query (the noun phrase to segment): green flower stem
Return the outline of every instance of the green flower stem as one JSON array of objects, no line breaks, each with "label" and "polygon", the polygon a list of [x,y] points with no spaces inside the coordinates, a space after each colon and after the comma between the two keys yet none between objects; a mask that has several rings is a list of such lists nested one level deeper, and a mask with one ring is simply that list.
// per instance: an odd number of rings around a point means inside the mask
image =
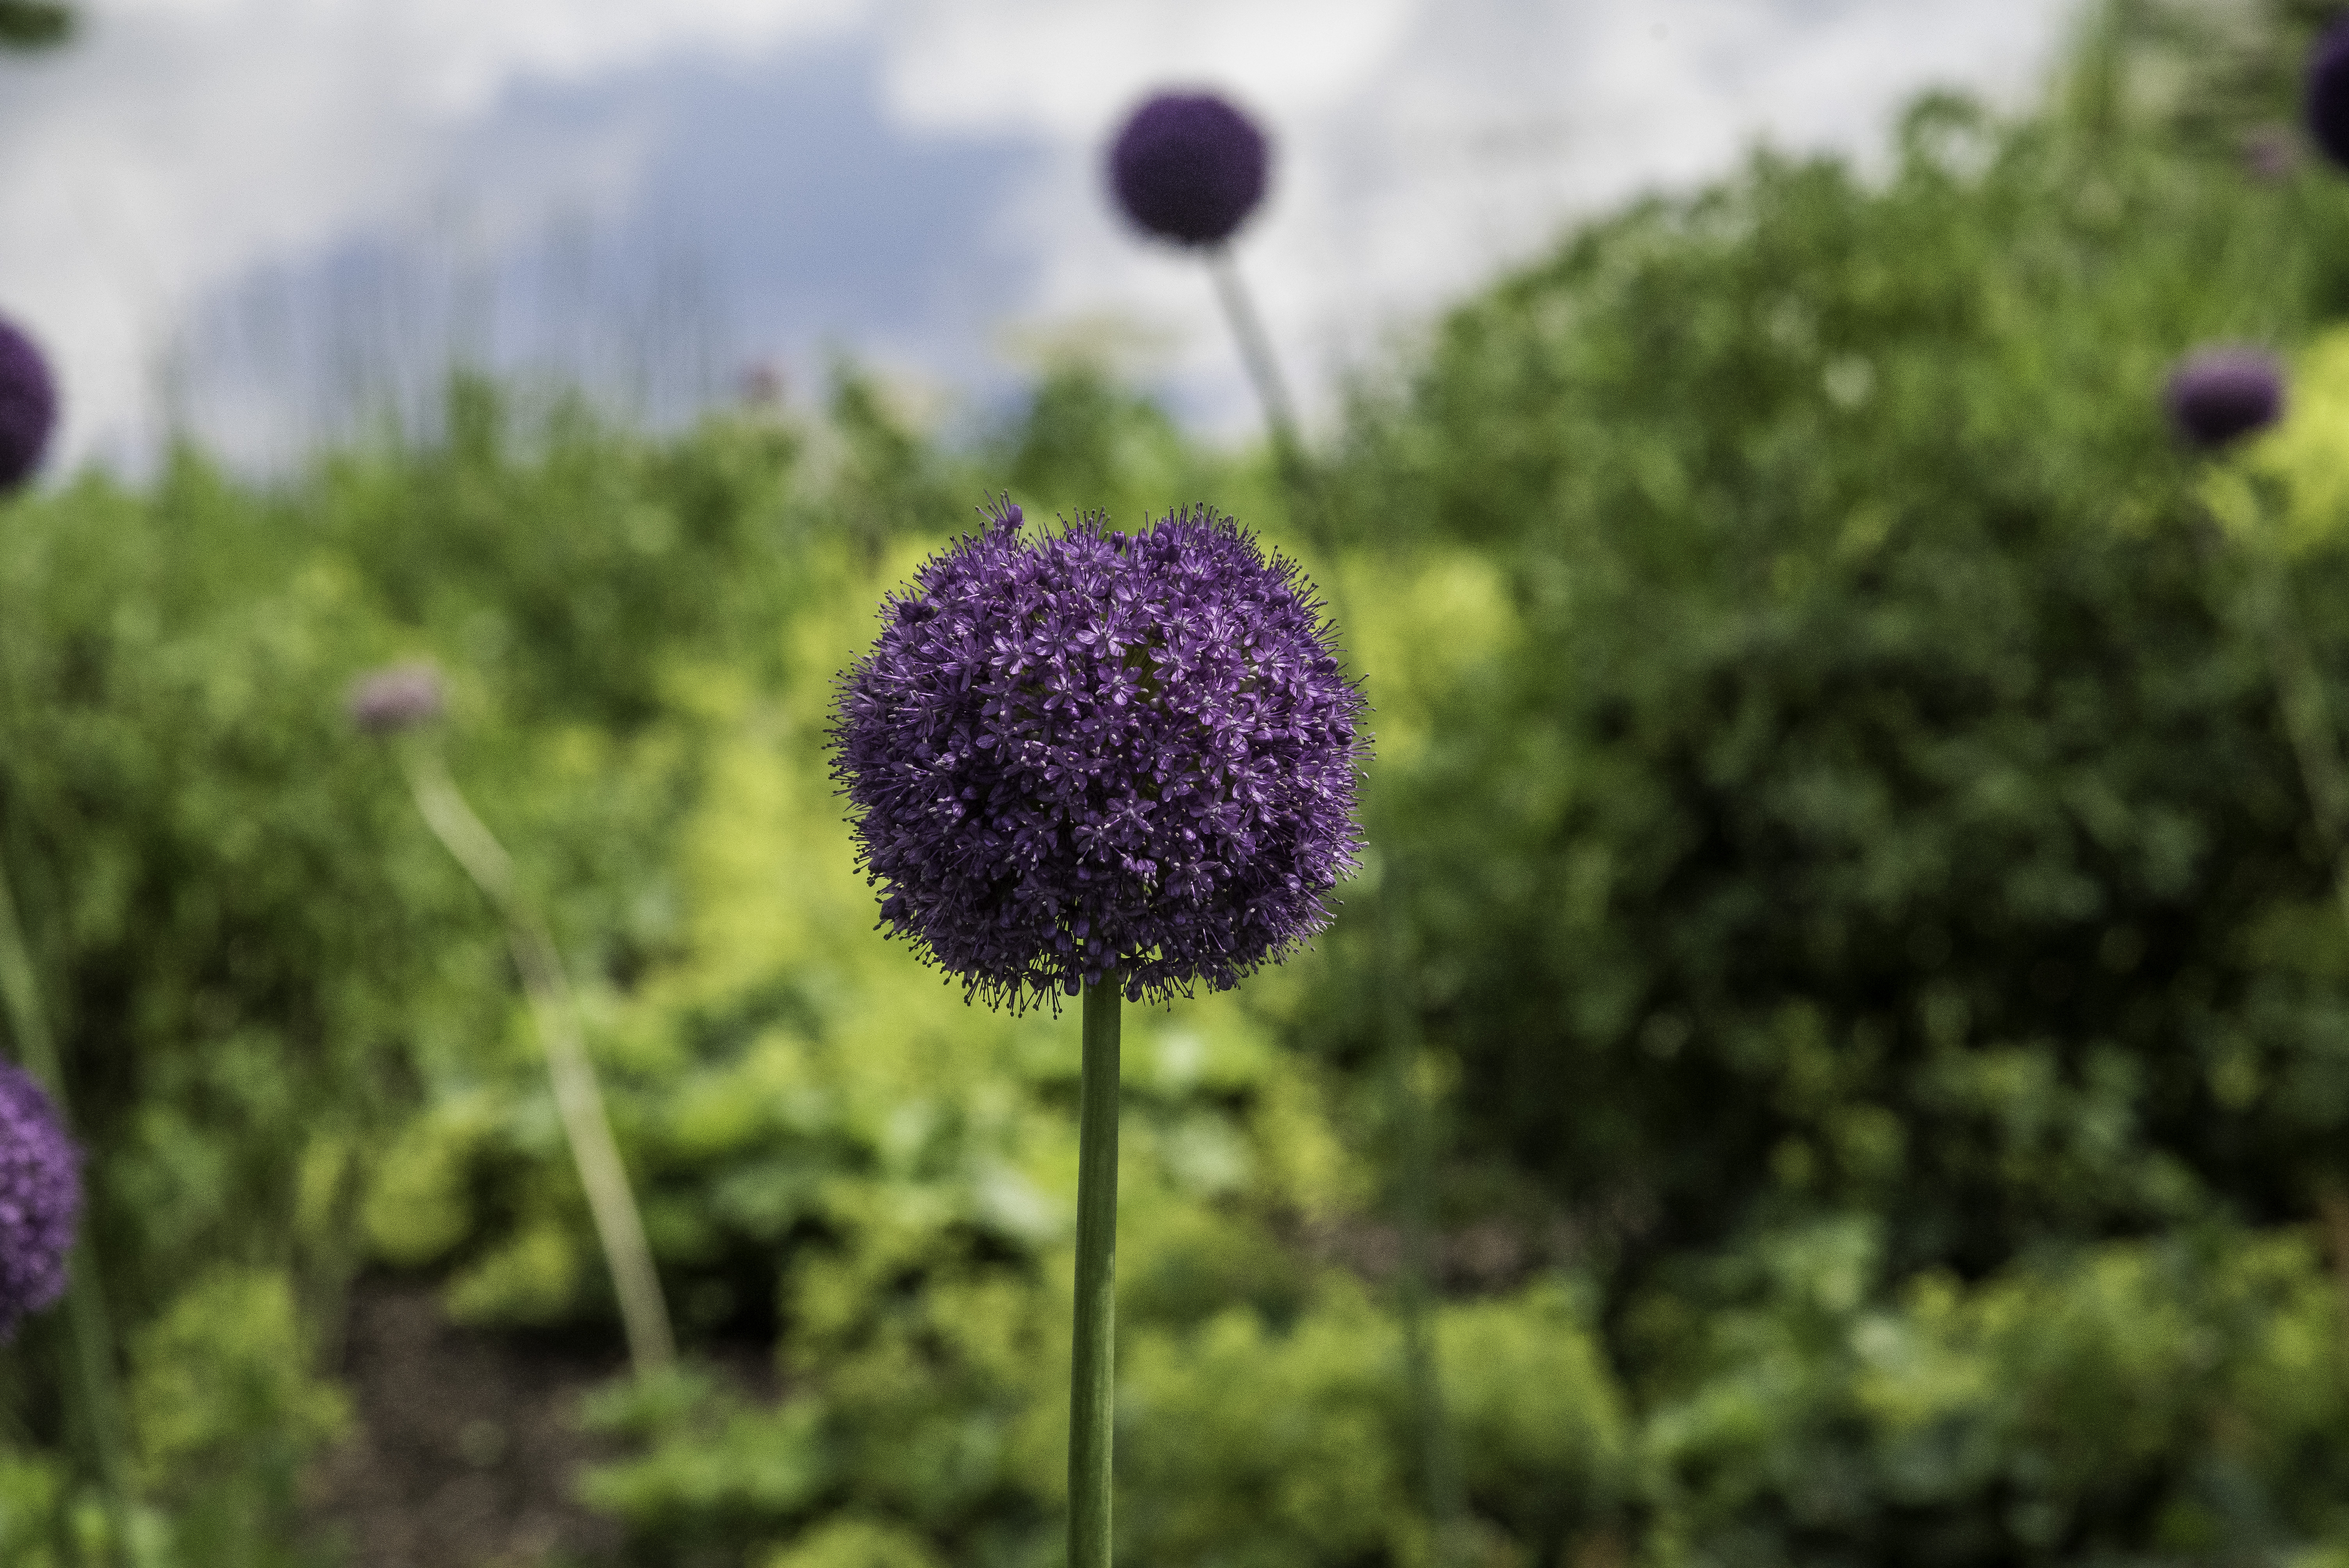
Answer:
[{"label": "green flower stem", "polygon": [[2298,631],[2291,610],[2289,583],[2278,564],[2263,552],[2253,556],[2251,592],[2251,619],[2269,662],[2287,733],[2298,764],[2320,839],[2333,865],[2333,892],[2345,923],[2349,923],[2349,776],[2345,776],[2323,677]]},{"label": "green flower stem", "polygon": [[433,831],[502,914],[549,1068],[556,1104],[615,1287],[635,1369],[640,1377],[668,1368],[676,1358],[673,1335],[640,1215],[613,1136],[596,1075],[582,1042],[575,998],[551,936],[517,889],[511,859],[462,797],[429,738],[411,736],[400,748],[401,759],[419,810]]},{"label": "green flower stem", "polygon": [[[111,1552],[127,1553],[132,1501],[107,1308],[87,1215],[95,1195],[86,1194],[85,1219],[68,1265],[66,1334],[60,1338],[60,1382],[68,1421],[86,1449],[109,1515]],[[60,1058],[5,865],[0,863],[0,995],[24,1069],[49,1094],[59,1117],[70,1132],[72,1119]]]},{"label": "green flower stem", "polygon": [[1420,1042],[1415,1003],[1407,982],[1413,972],[1408,928],[1402,913],[1404,885],[1401,866],[1385,869],[1382,888],[1385,990],[1384,1045],[1391,1109],[1395,1117],[1403,1168],[1399,1217],[1402,1241],[1398,1291],[1406,1376],[1417,1439],[1419,1469],[1433,1538],[1433,1561],[1439,1564],[1452,1561],[1451,1538],[1463,1511],[1462,1489],[1446,1414],[1433,1326],[1436,1126],[1433,1108],[1416,1082]]},{"label": "green flower stem", "polygon": [[1112,1561],[1112,1469],[1114,1409],[1114,1285],[1121,1047],[1121,978],[1112,975],[1086,985],[1083,993],[1077,1246],[1071,1406],[1069,1568],[1108,1568]]},{"label": "green flower stem", "polygon": [[1279,470],[1308,531],[1318,545],[1329,545],[1317,487],[1312,483],[1293,403],[1281,375],[1268,338],[1227,245],[1217,245],[1206,253],[1206,262],[1220,305],[1234,336],[1244,367],[1259,397]]}]

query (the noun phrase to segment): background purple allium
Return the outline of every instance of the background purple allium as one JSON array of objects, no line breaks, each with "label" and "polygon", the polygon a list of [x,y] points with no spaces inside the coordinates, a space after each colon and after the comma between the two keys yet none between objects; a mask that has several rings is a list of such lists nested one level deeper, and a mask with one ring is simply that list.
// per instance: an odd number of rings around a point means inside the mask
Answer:
[{"label": "background purple allium", "polygon": [[1167,94],[1154,96],[1133,113],[1111,148],[1110,179],[1120,204],[1134,223],[1149,232],[1189,245],[1218,244],[1236,232],[1262,199],[1267,184],[1268,152],[1266,137],[1251,120],[1226,100],[1213,94]]},{"label": "background purple allium", "polygon": [[2171,372],[2165,393],[2166,407],[2176,433],[2188,444],[2206,450],[2219,449],[2275,423],[2282,412],[2284,387],[2282,370],[2271,355],[2249,347],[2219,347],[2199,351],[2180,362]]},{"label": "background purple allium", "polygon": [[440,717],[445,704],[441,678],[434,665],[419,661],[393,665],[365,675],[354,683],[346,700],[347,714],[357,727],[370,735],[386,735],[431,722]]},{"label": "background purple allium", "polygon": [[1326,894],[1353,867],[1361,839],[1351,815],[1359,765],[1366,750],[1361,693],[1341,674],[1319,606],[1293,562],[1270,558],[1232,520],[1187,507],[1130,536],[1090,515],[1025,543],[1018,507],[991,509],[988,528],[926,562],[908,597],[892,597],[876,645],[844,676],[834,729],[834,775],[848,795],[860,863],[882,892],[882,923],[967,982],[967,993],[1018,1006],[1120,973],[1130,998],[1229,986],[1262,963],[1281,957],[1327,923]]},{"label": "background purple allium", "polygon": [[12,1065],[0,1061],[0,1344],[12,1339],[17,1321],[55,1303],[66,1289],[67,1263],[82,1201],[78,1150],[61,1126],[48,1098],[28,1075]]},{"label": "background purple allium", "polygon": [[54,384],[45,358],[30,339],[11,323],[0,317],[0,492],[14,490],[26,481],[37,468],[55,424],[57,406]]},{"label": "background purple allium", "polygon": [[2349,16],[2335,21],[2318,39],[2311,53],[2306,75],[2304,108],[2307,125],[2315,142],[2334,163],[2349,168]]}]

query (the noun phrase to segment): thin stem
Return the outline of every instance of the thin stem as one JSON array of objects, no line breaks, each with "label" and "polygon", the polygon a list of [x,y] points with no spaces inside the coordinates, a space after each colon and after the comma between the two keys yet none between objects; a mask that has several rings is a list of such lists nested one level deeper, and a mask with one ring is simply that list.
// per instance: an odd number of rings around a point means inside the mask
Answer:
[{"label": "thin stem", "polygon": [[1413,973],[1410,937],[1403,917],[1402,868],[1392,864],[1386,871],[1381,901],[1385,912],[1381,932],[1386,977],[1384,1030],[1391,1109],[1397,1121],[1402,1165],[1399,1214],[1402,1243],[1398,1293],[1406,1377],[1420,1451],[1417,1456],[1438,1565],[1452,1559],[1450,1538],[1462,1509],[1460,1481],[1446,1420],[1439,1357],[1433,1333],[1435,1129],[1432,1105],[1415,1082],[1421,1040],[1407,977]]},{"label": "thin stem", "polygon": [[2345,779],[2323,678],[2297,629],[2290,606],[2288,582],[2273,562],[2261,554],[2253,562],[2252,595],[2256,623],[2278,691],[2279,703],[2323,849],[2333,863],[2334,896],[2345,921],[2349,923],[2349,779]]},{"label": "thin stem", "polygon": [[[127,1553],[131,1499],[108,1313],[88,1215],[95,1195],[85,1193],[85,1221],[67,1264],[67,1332],[59,1342],[59,1376],[69,1419],[86,1444],[109,1519],[112,1553]],[[23,1068],[48,1093],[57,1115],[70,1135],[73,1120],[61,1061],[4,862],[0,864],[0,994]]]},{"label": "thin stem", "polygon": [[1306,459],[1294,407],[1265,329],[1228,247],[1218,245],[1206,253],[1206,263],[1221,307],[1233,334],[1245,369],[1258,396],[1281,475],[1315,544],[1327,547],[1326,521]]},{"label": "thin stem", "polygon": [[1083,994],[1077,1244],[1071,1407],[1069,1568],[1109,1568],[1112,1559],[1115,1239],[1121,1057],[1121,979],[1113,975],[1086,985]]},{"label": "thin stem", "polygon": [[401,747],[401,756],[419,809],[432,830],[506,920],[511,946],[544,1053],[558,1109],[617,1296],[633,1364],[639,1377],[666,1368],[675,1361],[674,1338],[641,1218],[613,1134],[595,1070],[581,1038],[576,1001],[552,937],[519,892],[510,857],[465,800],[436,752],[421,740]]}]

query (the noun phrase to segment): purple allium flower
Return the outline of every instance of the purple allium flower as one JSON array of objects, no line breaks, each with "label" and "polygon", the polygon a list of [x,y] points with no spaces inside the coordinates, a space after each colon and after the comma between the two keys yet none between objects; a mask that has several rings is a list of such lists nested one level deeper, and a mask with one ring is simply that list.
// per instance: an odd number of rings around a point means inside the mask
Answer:
[{"label": "purple allium flower", "polygon": [[82,1202],[78,1150],[62,1127],[47,1096],[29,1076],[13,1065],[0,1061],[0,1345],[11,1340],[19,1319],[53,1305],[65,1291],[67,1262]]},{"label": "purple allium flower", "polygon": [[1367,750],[1362,695],[1341,673],[1320,608],[1297,567],[1211,510],[1185,508],[1129,536],[1093,513],[1023,543],[1020,509],[1007,502],[988,511],[990,526],[926,562],[910,593],[890,599],[878,642],[843,677],[833,733],[834,775],[847,793],[861,865],[881,890],[881,923],[966,982],[967,994],[1017,1007],[1119,975],[1131,999],[1227,987],[1265,962],[1284,956],[1328,923],[1327,895],[1361,849],[1352,810],[1358,767]]},{"label": "purple allium flower", "polygon": [[2227,346],[2199,350],[2175,366],[2167,384],[2165,401],[2173,428],[2186,444],[2206,450],[2216,450],[2275,422],[2282,415],[2284,383],[2282,369],[2272,356],[2252,347]]},{"label": "purple allium flower", "polygon": [[2349,168],[2349,16],[2335,21],[2319,38],[2311,52],[2306,75],[2304,109],[2307,125],[2316,144],[2336,163]]},{"label": "purple allium flower", "polygon": [[11,323],[0,317],[0,492],[10,491],[26,481],[37,467],[56,422],[57,404],[54,384],[45,358],[30,338]]},{"label": "purple allium flower", "polygon": [[436,667],[429,662],[417,661],[392,665],[366,675],[354,683],[345,703],[351,723],[367,734],[382,736],[419,727],[440,718],[444,707],[443,682]]},{"label": "purple allium flower", "polygon": [[1246,115],[1216,95],[1165,93],[1153,97],[1133,113],[1112,147],[1108,167],[1116,197],[1130,219],[1143,230],[1185,245],[1213,245],[1226,240],[1255,210],[1266,190],[1269,153],[1265,135]]}]

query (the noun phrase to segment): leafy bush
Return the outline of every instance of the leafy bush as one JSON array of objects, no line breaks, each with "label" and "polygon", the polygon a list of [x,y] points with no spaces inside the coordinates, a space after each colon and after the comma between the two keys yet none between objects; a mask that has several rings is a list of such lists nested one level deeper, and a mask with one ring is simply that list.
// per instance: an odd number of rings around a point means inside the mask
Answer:
[{"label": "leafy bush", "polygon": [[[1543,1177],[1592,1227],[1624,1290],[1671,1256],[1819,1210],[1883,1215],[1894,1274],[1942,1264],[1976,1275],[2039,1243],[2141,1233],[2197,1219],[2296,1222],[2338,1173],[2344,1088],[2339,918],[2263,650],[2235,624],[2240,555],[2218,546],[2192,467],[2169,448],[2156,394],[2171,356],[2209,337],[2302,333],[2335,308],[2345,201],[2313,170],[2278,187],[2145,125],[2108,137],[2058,119],[2006,128],[1932,100],[1909,118],[1894,169],[1874,184],[1835,164],[1762,158],[1735,182],[1601,222],[1447,317],[1406,393],[1366,407],[1346,473],[1353,514],[1422,519],[1420,554],[1471,543],[1498,574],[1494,657],[1430,706],[1431,732],[1382,774],[1384,851],[1409,865],[1424,1028],[1460,1059],[1464,1139]],[[2349,665],[2338,616],[2349,565],[2337,527],[2292,560],[2291,586],[2328,680]],[[1340,1052],[1368,1037],[1365,924],[1310,1012]]]}]

